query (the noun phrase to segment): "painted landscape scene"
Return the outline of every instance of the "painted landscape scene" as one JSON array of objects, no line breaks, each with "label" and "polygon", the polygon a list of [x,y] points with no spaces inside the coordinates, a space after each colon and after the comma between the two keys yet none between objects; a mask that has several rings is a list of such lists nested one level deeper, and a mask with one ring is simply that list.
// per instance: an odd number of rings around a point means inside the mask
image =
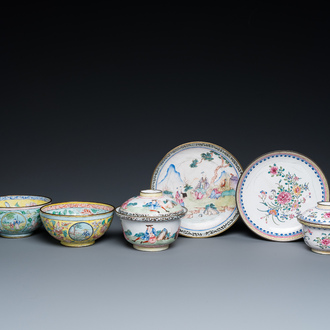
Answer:
[{"label": "painted landscape scene", "polygon": [[93,233],[93,229],[89,224],[85,223],[77,223],[72,226],[71,226],[69,230],[69,234],[70,238],[77,241],[81,241],[86,240],[91,237],[92,233]]},{"label": "painted landscape scene", "polygon": [[190,227],[194,223],[209,222],[216,218],[223,217],[224,221],[236,208],[235,195],[236,188],[238,181],[238,175],[234,167],[225,157],[214,151],[205,152],[201,152],[199,157],[196,159],[196,151],[192,156],[188,149],[183,156],[182,152],[179,157],[175,158],[175,155],[166,163],[158,175],[157,184],[157,189],[161,189],[166,194],[173,198],[180,204],[189,210],[183,219],[183,222],[189,221]]},{"label": "painted landscape scene", "polygon": [[20,215],[22,214],[11,212],[13,213],[8,213],[3,216],[1,221],[2,223],[3,229],[9,231],[20,231],[24,229],[26,225],[26,221],[23,215]]},{"label": "painted landscape scene", "polygon": [[146,225],[146,231],[133,234],[130,229],[125,231],[124,232],[125,238],[129,241],[134,244],[140,244],[148,246],[151,246],[156,245],[156,246],[173,243],[177,237],[179,232],[174,233],[170,233],[165,227],[161,230],[157,230],[152,226],[154,225]]}]

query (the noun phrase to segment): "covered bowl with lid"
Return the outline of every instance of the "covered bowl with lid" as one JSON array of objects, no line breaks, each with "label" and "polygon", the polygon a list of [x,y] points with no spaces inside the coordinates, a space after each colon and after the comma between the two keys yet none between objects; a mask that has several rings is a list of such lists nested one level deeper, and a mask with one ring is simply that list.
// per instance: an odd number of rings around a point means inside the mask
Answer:
[{"label": "covered bowl with lid", "polygon": [[302,213],[298,217],[298,221],[303,225],[304,241],[311,249],[314,252],[322,254],[330,254],[330,201],[319,201],[315,207],[309,209]]},{"label": "covered bowl with lid", "polygon": [[165,194],[160,190],[155,190],[150,189],[141,191],[139,196],[133,197],[124,202],[121,206],[116,208],[116,213],[120,218],[125,239],[132,244],[135,249],[143,251],[157,251],[166,250],[178,237],[180,227],[181,219],[187,211],[187,209]]}]

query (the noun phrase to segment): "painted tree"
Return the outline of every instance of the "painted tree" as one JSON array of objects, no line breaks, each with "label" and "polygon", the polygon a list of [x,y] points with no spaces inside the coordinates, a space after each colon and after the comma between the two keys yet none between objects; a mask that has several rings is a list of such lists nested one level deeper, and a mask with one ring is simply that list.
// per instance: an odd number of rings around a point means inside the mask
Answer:
[{"label": "painted tree", "polygon": [[220,155],[220,153],[213,151],[209,151],[211,152],[203,153],[201,154],[201,158],[200,160],[196,159],[194,159],[190,165],[191,168],[197,168],[199,164],[200,164],[204,161],[208,161],[209,162],[213,161],[215,157],[217,157],[221,160],[221,164],[216,167],[214,171],[214,173],[209,184],[209,187],[204,196],[209,197],[213,189],[213,184],[217,178],[218,176],[218,172],[221,168],[222,169],[229,167],[233,167],[232,166],[225,158]]}]

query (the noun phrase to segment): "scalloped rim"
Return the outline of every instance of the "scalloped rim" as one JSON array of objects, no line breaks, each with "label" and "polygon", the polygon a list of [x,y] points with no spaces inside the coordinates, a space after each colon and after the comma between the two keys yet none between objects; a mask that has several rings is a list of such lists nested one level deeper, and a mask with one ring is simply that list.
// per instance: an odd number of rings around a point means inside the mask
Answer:
[{"label": "scalloped rim", "polygon": [[186,214],[187,210],[186,208],[182,206],[182,210],[172,213],[168,214],[164,214],[152,216],[153,215],[144,214],[132,213],[122,212],[121,207],[117,207],[115,210],[116,214],[121,218],[122,218],[126,220],[139,221],[168,221],[177,219],[182,217]]}]

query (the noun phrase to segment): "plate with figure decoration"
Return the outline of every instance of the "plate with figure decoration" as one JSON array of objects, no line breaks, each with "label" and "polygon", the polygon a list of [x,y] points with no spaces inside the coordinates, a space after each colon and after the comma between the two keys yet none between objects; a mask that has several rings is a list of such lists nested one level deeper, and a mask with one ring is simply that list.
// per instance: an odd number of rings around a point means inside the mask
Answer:
[{"label": "plate with figure decoration", "polygon": [[321,169],[310,159],[302,154],[291,151],[275,151],[263,155],[252,162],[245,170],[240,178],[237,188],[236,197],[239,212],[243,220],[250,229],[257,234],[267,239],[277,241],[290,241],[300,239],[303,235],[302,226],[297,219],[297,215],[306,210],[316,205],[318,201],[329,200],[329,190],[327,181]]},{"label": "plate with figure decoration", "polygon": [[239,178],[243,171],[241,166],[235,157],[225,149],[215,144],[204,142],[190,142],[178,146],[167,153],[157,166],[153,174],[151,185],[152,189],[158,189],[173,198],[180,204],[188,209],[187,213],[181,220],[180,234],[189,237],[209,237],[217,235],[228,229],[238,219],[239,215],[236,204],[236,198],[235,194]]}]

